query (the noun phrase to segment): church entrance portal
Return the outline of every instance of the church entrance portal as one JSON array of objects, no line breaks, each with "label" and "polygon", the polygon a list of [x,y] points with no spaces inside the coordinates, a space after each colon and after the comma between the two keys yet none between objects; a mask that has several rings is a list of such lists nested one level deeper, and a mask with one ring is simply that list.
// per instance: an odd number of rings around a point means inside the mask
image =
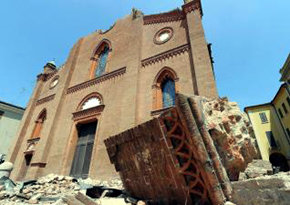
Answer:
[{"label": "church entrance portal", "polygon": [[94,141],[97,125],[97,121],[86,124],[83,124],[79,126],[78,127],[78,139],[74,155],[74,157],[70,173],[71,176],[78,178],[86,178],[88,177],[91,159],[93,149]]}]

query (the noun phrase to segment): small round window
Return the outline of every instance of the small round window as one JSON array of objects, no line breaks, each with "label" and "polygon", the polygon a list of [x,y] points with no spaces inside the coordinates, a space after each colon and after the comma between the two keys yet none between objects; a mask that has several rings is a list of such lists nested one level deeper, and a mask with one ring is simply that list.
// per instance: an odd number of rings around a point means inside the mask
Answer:
[{"label": "small round window", "polygon": [[169,27],[166,27],[161,29],[155,34],[154,39],[154,43],[158,44],[162,44],[168,41],[172,38],[173,34],[173,29]]},{"label": "small round window", "polygon": [[56,77],[51,81],[50,86],[51,89],[55,87],[58,83],[59,81],[59,77],[58,76]]}]

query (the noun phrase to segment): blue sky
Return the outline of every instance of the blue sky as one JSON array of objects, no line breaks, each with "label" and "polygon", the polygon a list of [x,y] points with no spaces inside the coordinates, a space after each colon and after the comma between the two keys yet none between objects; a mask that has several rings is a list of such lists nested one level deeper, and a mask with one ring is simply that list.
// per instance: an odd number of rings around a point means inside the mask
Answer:
[{"label": "blue sky", "polygon": [[[35,85],[37,74],[41,73],[45,63],[55,58],[58,66],[64,63],[73,44],[81,37],[93,32],[98,29],[107,29],[118,19],[130,13],[133,7],[141,10],[146,14],[152,14],[171,10],[182,5],[183,0],[142,0],[113,0],[100,1],[96,0],[0,0],[0,9],[0,100],[25,107]],[[289,24],[290,16],[290,0],[275,1],[271,0],[245,0],[241,1],[225,0],[202,0],[204,14],[203,21],[207,39],[212,45],[216,78],[219,95],[222,97],[226,96],[232,101],[238,102],[241,107],[268,102],[273,98],[280,85],[279,78],[279,70],[283,64],[289,52],[290,44],[290,28]]]}]

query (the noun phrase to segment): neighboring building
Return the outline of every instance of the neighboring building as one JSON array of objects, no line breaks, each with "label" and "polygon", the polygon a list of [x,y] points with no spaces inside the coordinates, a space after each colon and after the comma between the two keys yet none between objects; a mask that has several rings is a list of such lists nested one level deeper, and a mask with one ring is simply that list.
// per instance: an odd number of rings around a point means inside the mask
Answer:
[{"label": "neighboring building", "polygon": [[290,95],[289,72],[289,55],[283,67],[280,71],[282,76],[280,80],[285,82],[280,87],[278,91],[273,100],[269,103],[258,105],[251,106],[244,108],[247,113],[253,126],[254,131],[257,139],[258,146],[260,150],[263,160],[268,160],[276,167],[280,167],[280,170],[288,171],[290,166]]},{"label": "neighboring building", "polygon": [[18,135],[18,139],[9,156],[15,167],[12,173],[12,177],[19,180],[36,178],[51,173],[84,177],[107,179],[117,175],[109,160],[103,140],[153,118],[168,108],[174,106],[176,91],[189,95],[200,95],[214,98],[218,96],[215,81],[210,52],[210,47],[206,41],[202,24],[202,8],[199,0],[194,0],[187,3],[178,9],[165,13],[144,16],[140,11],[133,10],[131,15],[119,20],[107,31],[98,31],[80,39],[72,49],[66,62],[61,68],[57,69],[53,62],[47,63],[43,73],[39,75],[37,83],[27,107]]},{"label": "neighboring building", "polygon": [[283,66],[280,70],[280,72],[281,76],[280,81],[290,84],[290,55],[289,53],[288,57]]},{"label": "neighboring building", "polygon": [[11,144],[15,137],[21,120],[25,109],[21,107],[17,106],[1,101],[0,102],[0,154],[4,154],[7,155],[9,149],[11,145]]}]

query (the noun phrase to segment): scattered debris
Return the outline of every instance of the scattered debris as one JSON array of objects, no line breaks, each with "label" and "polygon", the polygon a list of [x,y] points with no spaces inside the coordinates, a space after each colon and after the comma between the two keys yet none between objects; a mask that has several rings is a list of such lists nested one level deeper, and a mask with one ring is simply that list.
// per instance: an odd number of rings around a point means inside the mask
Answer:
[{"label": "scattered debris", "polygon": [[125,198],[128,197],[123,189],[122,183],[119,179],[114,179],[110,181],[102,181],[89,179],[76,179],[72,177],[52,174],[47,175],[36,180],[32,180],[16,184],[7,177],[2,177],[0,180],[0,204],[6,205],[11,203],[16,204],[50,204],[59,205],[63,204],[74,205],[80,204],[93,205],[103,205],[111,203],[112,204],[132,204],[125,202]]},{"label": "scattered debris", "polygon": [[273,171],[271,163],[269,161],[259,160],[254,160],[250,163],[249,163],[245,171],[240,173],[239,177],[239,181],[240,181],[244,180],[258,177],[268,175],[273,175]]},{"label": "scattered debris", "polygon": [[239,205],[288,205],[290,201],[290,172],[281,172],[275,175],[267,176],[262,176],[232,183],[233,190],[232,199],[233,202]]}]

